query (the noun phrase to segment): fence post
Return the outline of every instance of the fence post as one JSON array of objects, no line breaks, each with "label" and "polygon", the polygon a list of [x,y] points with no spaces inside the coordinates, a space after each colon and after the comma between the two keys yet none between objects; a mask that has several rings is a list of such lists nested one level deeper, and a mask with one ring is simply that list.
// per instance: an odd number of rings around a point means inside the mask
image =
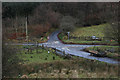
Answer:
[{"label": "fence post", "polygon": [[27,50],[29,55],[29,48]]},{"label": "fence post", "polygon": [[63,55],[65,56],[65,51],[63,51]]},{"label": "fence post", "polygon": [[38,53],[38,40],[36,43],[36,53]]},{"label": "fence post", "polygon": [[44,49],[44,45],[42,43],[42,53]]},{"label": "fence post", "polygon": [[53,55],[53,60],[55,60],[55,57]]},{"label": "fence post", "polygon": [[31,50],[31,45],[30,48],[30,55],[32,53]]},{"label": "fence post", "polygon": [[54,53],[56,54],[56,47]]}]

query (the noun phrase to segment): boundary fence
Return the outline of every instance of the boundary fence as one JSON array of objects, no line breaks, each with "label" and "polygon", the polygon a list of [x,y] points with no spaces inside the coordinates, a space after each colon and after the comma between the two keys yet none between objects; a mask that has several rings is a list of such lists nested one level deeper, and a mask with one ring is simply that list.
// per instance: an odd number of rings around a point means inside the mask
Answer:
[{"label": "boundary fence", "polygon": [[[75,55],[68,54],[64,51],[60,50],[56,48],[49,47],[42,45],[34,44],[36,45],[32,45],[31,47],[31,45],[25,48],[24,47],[25,53],[26,54],[33,54],[33,50],[36,50],[36,54],[37,52],[38,54],[42,52],[43,51],[41,51],[38,49],[47,50],[49,54],[49,52],[56,54],[56,55],[64,58],[65,59],[71,59],[73,55],[74,56]],[[32,47],[33,46],[35,47]]]},{"label": "boundary fence", "polygon": [[85,36],[80,37],[76,37],[70,36],[69,39],[76,39],[80,40],[91,41],[95,40],[102,41],[115,40],[116,41],[118,40],[112,37],[96,37],[96,35],[94,39],[92,36],[88,36],[84,37]]}]

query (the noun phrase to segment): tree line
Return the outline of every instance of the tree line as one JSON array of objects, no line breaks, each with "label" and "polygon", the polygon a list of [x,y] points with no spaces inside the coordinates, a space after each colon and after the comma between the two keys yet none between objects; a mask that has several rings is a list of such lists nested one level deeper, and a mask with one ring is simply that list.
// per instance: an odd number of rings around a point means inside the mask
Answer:
[{"label": "tree line", "polygon": [[[6,2],[8,3],[3,3],[3,8],[2,6],[3,14],[2,18],[3,20],[3,26],[6,27],[13,27],[17,26],[15,24],[18,18],[18,23],[20,22],[19,19],[19,17],[27,17],[28,19],[27,21],[29,26],[31,26],[30,29],[33,29],[28,31],[32,31],[37,29],[37,28],[42,30],[40,34],[41,34],[47,31],[52,27],[57,28],[63,29],[63,30],[67,31],[74,30],[72,29],[76,26],[79,27],[84,26],[97,25],[103,23],[113,22],[117,21],[118,9],[118,3],[102,2],[103,3],[92,2],[94,3],[84,2],[65,2],[67,3],[61,2],[45,2],[39,3],[33,2],[35,3],[27,2]],[[44,31],[43,27],[49,28]],[[14,21],[13,23],[9,23],[10,21]],[[38,32],[34,32],[35,34]],[[34,26],[37,25],[37,27]],[[9,25],[12,24],[14,25]],[[24,19],[23,20],[24,22]]]},{"label": "tree line", "polygon": [[37,3],[33,2],[35,3],[27,2],[6,2],[8,3],[3,3],[3,19],[6,18],[15,18],[17,16],[27,16],[35,14],[40,13],[39,15],[44,17],[42,21],[43,22],[45,22],[47,18],[45,17],[49,17],[47,15],[52,12],[61,14],[63,16],[71,16],[75,18],[78,18],[79,20],[78,24],[83,23],[83,25],[87,25],[98,24],[105,22],[116,15],[113,14],[115,14],[118,8],[117,7],[117,3],[101,3],[93,2],[95,3],[84,2],[80,3],[82,2],[73,3],[69,2],[65,3],[60,2],[54,3],[44,3],[46,2],[41,3]]}]

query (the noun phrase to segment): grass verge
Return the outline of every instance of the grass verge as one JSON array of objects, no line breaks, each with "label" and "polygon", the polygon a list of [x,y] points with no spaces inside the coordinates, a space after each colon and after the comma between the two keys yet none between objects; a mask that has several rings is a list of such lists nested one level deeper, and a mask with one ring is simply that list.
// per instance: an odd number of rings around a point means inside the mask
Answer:
[{"label": "grass verge", "polygon": [[[51,52],[48,55],[48,51],[45,50],[39,47],[37,53],[35,48],[32,52],[28,53],[26,53],[25,49],[22,49],[26,47],[24,46],[15,46],[15,48],[18,48],[21,52],[16,51],[18,52],[16,54],[21,61],[17,61],[19,62],[16,64],[12,64],[10,68],[8,65],[7,71],[8,69],[7,75],[3,75],[8,78],[118,78],[118,65],[116,64],[110,64],[103,62],[99,62],[101,61],[87,59],[75,56],[74,55],[72,59],[65,59],[62,57],[58,56]],[[15,57],[9,59],[13,60],[12,62],[14,62],[14,59]],[[54,55],[55,59],[53,61],[53,57]],[[33,47],[31,46],[30,46],[28,47]],[[32,55],[32,59],[31,57]],[[45,59],[46,58],[48,59]]]},{"label": "grass verge", "polygon": [[89,51],[87,50],[92,50],[100,52],[104,52],[103,53],[105,52],[106,53],[106,57],[107,57],[120,61],[120,55],[119,51],[120,53],[119,48],[120,50],[119,46],[93,46],[95,47],[90,47],[83,50],[87,51],[85,50]]},{"label": "grass verge", "polygon": [[87,38],[86,39],[72,38],[71,37],[68,41],[68,37],[67,34],[61,33],[58,35],[59,39],[63,42],[69,44],[69,43],[74,44],[89,44],[87,45],[92,44],[102,45],[100,44],[105,45],[118,45],[118,42],[114,40],[110,40],[109,38],[109,40],[106,38],[102,38],[105,37],[106,37],[104,33],[105,33],[105,27],[107,26],[111,26],[108,24],[103,24],[99,25],[87,27],[76,28],[73,32],[70,33],[70,36],[77,37],[88,37],[92,37],[93,35],[99,38],[101,38],[100,42],[98,39],[98,41],[96,40],[90,40],[88,39],[87,41]]}]

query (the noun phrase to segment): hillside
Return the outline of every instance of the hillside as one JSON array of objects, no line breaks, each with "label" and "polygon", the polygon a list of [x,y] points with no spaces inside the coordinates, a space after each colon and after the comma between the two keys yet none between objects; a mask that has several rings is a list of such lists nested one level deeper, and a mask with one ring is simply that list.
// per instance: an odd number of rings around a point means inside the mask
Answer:
[{"label": "hillside", "polygon": [[76,28],[70,35],[73,36],[78,37],[87,36],[91,36],[95,35],[97,37],[105,37],[104,33],[106,25],[107,26],[111,26],[108,24],[102,24],[100,25],[95,25],[87,27]]},{"label": "hillside", "polygon": [[[99,44],[103,45],[101,44],[108,45],[112,45],[110,44],[115,45],[119,43],[110,37],[112,36],[108,36],[108,34],[106,34],[106,27],[111,25],[109,24],[99,24],[101,25],[96,25],[85,27],[79,27],[78,29],[78,27],[71,32],[70,33],[70,37],[68,41],[68,35],[63,33],[61,33],[57,36],[65,43],[73,43],[77,44],[75,43],[80,44],[94,44],[101,45]],[[92,36],[97,36],[95,37],[99,39],[98,40],[94,40],[93,41]]]}]

